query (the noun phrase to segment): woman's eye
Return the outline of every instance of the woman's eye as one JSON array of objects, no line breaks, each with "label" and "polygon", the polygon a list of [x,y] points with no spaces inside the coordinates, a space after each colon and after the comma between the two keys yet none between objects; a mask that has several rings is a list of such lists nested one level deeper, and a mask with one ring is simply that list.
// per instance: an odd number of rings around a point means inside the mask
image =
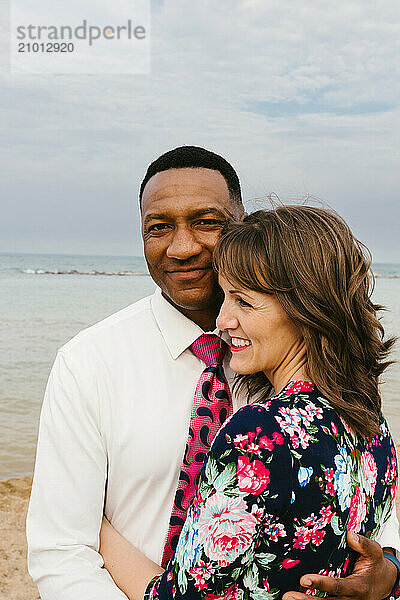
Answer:
[{"label": "woman's eye", "polygon": [[240,306],[246,307],[250,307],[251,309],[251,305],[247,302],[241,298],[240,299],[238,296],[237,301]]}]

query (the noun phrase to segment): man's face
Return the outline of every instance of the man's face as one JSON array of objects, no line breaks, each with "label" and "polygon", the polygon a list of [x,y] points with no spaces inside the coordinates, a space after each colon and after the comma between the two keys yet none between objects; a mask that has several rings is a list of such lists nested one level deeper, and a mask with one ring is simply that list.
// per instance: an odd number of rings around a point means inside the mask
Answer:
[{"label": "man's face", "polygon": [[151,277],[169,299],[179,308],[191,311],[205,311],[214,307],[218,303],[219,293],[217,279],[212,267],[212,254],[226,220],[240,217],[240,212],[232,202],[225,179],[218,171],[201,168],[183,168],[164,171],[156,174],[146,184],[142,198],[142,230],[145,256]]}]

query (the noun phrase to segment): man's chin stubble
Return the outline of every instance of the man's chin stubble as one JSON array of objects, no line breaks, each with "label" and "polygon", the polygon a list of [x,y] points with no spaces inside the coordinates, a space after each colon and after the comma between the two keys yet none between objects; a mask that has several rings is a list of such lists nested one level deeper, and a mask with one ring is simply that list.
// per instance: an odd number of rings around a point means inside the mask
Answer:
[{"label": "man's chin stubble", "polygon": [[222,303],[222,294],[219,289],[215,291],[215,293],[210,296],[207,289],[207,294],[201,298],[197,297],[197,298],[190,297],[190,291],[197,288],[191,288],[191,290],[186,290],[179,293],[175,293],[173,294],[163,291],[164,297],[177,308],[190,311],[204,311],[209,310],[214,312],[217,308],[219,310]]}]

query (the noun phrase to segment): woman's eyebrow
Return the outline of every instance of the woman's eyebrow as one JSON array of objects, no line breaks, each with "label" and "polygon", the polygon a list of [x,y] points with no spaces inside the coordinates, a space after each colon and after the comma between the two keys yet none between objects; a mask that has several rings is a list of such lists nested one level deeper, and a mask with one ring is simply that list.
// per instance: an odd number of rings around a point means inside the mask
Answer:
[{"label": "woman's eyebrow", "polygon": [[241,290],[232,289],[227,291],[229,292],[227,293],[234,294],[239,294],[247,297],[250,298],[250,297],[245,291]]}]

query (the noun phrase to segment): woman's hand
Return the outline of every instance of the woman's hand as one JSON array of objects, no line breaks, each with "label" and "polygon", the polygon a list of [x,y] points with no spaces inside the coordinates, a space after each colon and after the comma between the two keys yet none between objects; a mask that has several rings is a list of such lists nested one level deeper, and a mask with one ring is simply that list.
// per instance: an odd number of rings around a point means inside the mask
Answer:
[{"label": "woman's hand", "polygon": [[105,567],[118,587],[127,595],[130,600],[143,600],[144,594],[148,584],[153,577],[158,574],[163,572],[162,568],[148,558],[125,539],[109,522],[104,516],[100,533],[100,543],[99,552],[103,558]]}]

